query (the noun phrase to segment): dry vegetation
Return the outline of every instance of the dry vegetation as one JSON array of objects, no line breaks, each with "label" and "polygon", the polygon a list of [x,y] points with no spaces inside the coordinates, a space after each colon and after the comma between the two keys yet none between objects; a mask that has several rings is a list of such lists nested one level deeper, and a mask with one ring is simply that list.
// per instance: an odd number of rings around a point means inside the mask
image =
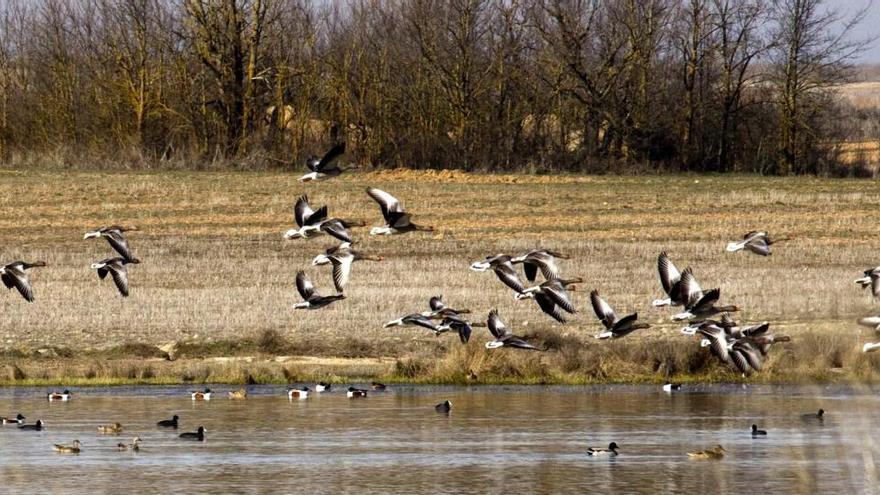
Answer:
[{"label": "dry vegetation", "polygon": [[[723,299],[745,309],[738,317],[747,322],[770,320],[777,332],[792,335],[794,342],[776,347],[758,380],[820,380],[844,377],[869,381],[880,377],[880,361],[858,351],[873,335],[855,325],[855,319],[878,310],[877,305],[851,282],[863,269],[880,264],[876,247],[880,205],[874,181],[713,176],[631,177],[487,175],[403,170],[351,175],[332,182],[302,185],[283,173],[112,173],[16,171],[0,170],[0,260],[46,260],[50,266],[31,273],[37,301],[29,305],[13,292],[0,294],[0,336],[7,371],[0,380],[18,383],[73,380],[105,381],[284,381],[296,377],[378,376],[416,381],[465,381],[469,370],[481,381],[564,382],[663,380],[667,373],[681,379],[735,379],[734,374],[714,364],[697,342],[679,334],[669,312],[649,306],[660,290],[655,267],[657,253],[666,249],[680,267],[692,265],[704,287],[721,286]],[[310,266],[311,257],[333,244],[328,238],[284,242],[281,235],[292,222],[292,202],[306,192],[316,204],[328,204],[331,214],[379,225],[379,210],[362,190],[368,183],[398,195],[418,221],[437,227],[436,233],[373,239],[364,228],[354,230],[362,250],[386,256],[385,263],[356,263],[346,300],[319,311],[295,311],[294,273],[304,266],[321,291],[333,290],[328,268]],[[562,269],[587,281],[574,298],[581,312],[563,327],[542,314],[533,302],[519,301],[490,274],[468,271],[468,264],[489,254],[520,251],[539,246],[551,247],[573,256]],[[470,307],[480,318],[495,306],[513,329],[548,344],[549,352],[485,351],[486,329],[477,329],[470,345],[462,347],[452,335],[439,338],[417,328],[382,329],[384,321],[420,309],[437,293],[453,305]],[[133,224],[143,229],[130,235],[130,243],[144,263],[130,267],[132,296],[123,300],[109,281],[100,282],[88,264],[112,253],[103,240],[81,240],[86,229],[114,223]],[[597,287],[618,311],[636,311],[655,327],[617,342],[594,341],[598,328],[585,293]],[[796,237],[767,258],[724,252],[725,242],[754,227]],[[154,347],[177,342],[172,362]]]}]

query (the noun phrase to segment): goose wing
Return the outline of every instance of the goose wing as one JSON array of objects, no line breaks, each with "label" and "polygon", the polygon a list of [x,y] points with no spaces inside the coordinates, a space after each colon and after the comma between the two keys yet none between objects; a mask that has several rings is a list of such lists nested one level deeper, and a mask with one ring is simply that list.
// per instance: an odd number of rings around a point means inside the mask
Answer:
[{"label": "goose wing", "polygon": [[432,321],[428,318],[422,315],[418,314],[412,314],[405,318],[408,323],[428,329],[434,332],[438,332],[439,330],[438,326]]},{"label": "goose wing", "polygon": [[723,362],[729,362],[729,354],[724,330],[714,325],[706,325],[699,329],[698,332],[709,340],[711,352]]},{"label": "goose wing", "polygon": [[127,260],[133,259],[133,256],[127,240],[123,233],[118,230],[110,230],[105,236],[108,242],[114,250],[115,250],[123,257]]},{"label": "goose wing", "polygon": [[[298,198],[294,206],[294,217],[297,224],[301,227],[314,224],[318,220],[323,219],[316,216],[316,212],[310,205],[307,195],[304,195]],[[323,210],[323,216],[326,217],[326,206],[318,210]]]},{"label": "goose wing", "polygon": [[733,364],[742,374],[747,375],[751,374],[752,369],[743,353],[738,349],[734,348],[729,353],[730,359]]},{"label": "goose wing", "polygon": [[386,218],[388,226],[397,229],[405,228],[411,224],[411,218],[408,213],[398,212],[390,212]]},{"label": "goose wing", "polygon": [[611,329],[617,320],[617,317],[615,313],[608,303],[600,296],[597,290],[593,290],[591,293],[591,302],[595,313],[597,317],[607,329]]},{"label": "goose wing", "polygon": [[543,284],[543,292],[558,305],[567,312],[571,313],[575,313],[577,312],[568,292],[562,283],[556,280],[552,280],[554,281]]},{"label": "goose wing", "polygon": [[371,187],[366,188],[367,194],[375,201],[379,204],[383,216],[391,226],[392,222],[391,213],[404,213],[404,212],[400,203],[397,199],[388,193],[379,189]]},{"label": "goose wing", "polygon": [[489,314],[487,322],[487,325],[490,332],[497,340],[503,340],[508,337],[512,336],[512,334],[498,315],[497,310],[493,309]]},{"label": "goose wing", "polygon": [[747,328],[742,330],[743,335],[747,337],[756,337],[763,336],[769,330],[770,324],[765,322],[759,325],[753,326]]},{"label": "goose wing", "polygon": [[542,349],[534,345],[529,343],[523,339],[519,337],[515,336],[511,336],[504,340],[504,346],[518,348],[523,349],[536,350],[540,351],[544,349]]},{"label": "goose wing", "polygon": [[516,273],[511,263],[509,261],[496,266],[493,270],[501,281],[503,283],[518,293],[524,292],[525,288]]},{"label": "goose wing", "polygon": [[755,237],[747,242],[746,247],[749,251],[762,256],[767,256],[771,253],[769,245],[764,238],[760,237]]},{"label": "goose wing", "polygon": [[119,261],[117,261],[106,265],[106,267],[122,297],[129,297],[129,285],[126,266]]},{"label": "goose wing", "polygon": [[343,242],[352,243],[353,241],[350,233],[343,223],[337,219],[331,219],[321,223],[320,228],[323,231],[337,239]]},{"label": "goose wing", "polygon": [[526,264],[536,265],[541,271],[546,280],[550,280],[558,278],[559,270],[558,266],[553,255],[545,251],[536,251],[529,256]]},{"label": "goose wing", "polygon": [[700,311],[707,310],[713,306],[720,298],[720,289],[712,289],[704,293],[698,300],[694,301],[690,308],[693,311]]},{"label": "goose wing", "polygon": [[322,158],[313,171],[319,172],[323,172],[327,169],[330,164],[345,152],[345,143],[343,142],[336,145],[329,150]]},{"label": "goose wing", "polygon": [[638,313],[633,313],[625,316],[616,321],[610,329],[614,333],[627,333],[632,330],[632,325],[637,321],[638,317]]},{"label": "goose wing", "polygon": [[542,311],[549,315],[557,321],[561,323],[566,323],[566,319],[562,310],[553,300],[543,293],[535,293],[535,299]]},{"label": "goose wing", "polygon": [[691,268],[687,267],[681,274],[680,279],[680,295],[686,307],[691,307],[697,303],[703,296],[703,292],[692,272]]},{"label": "goose wing", "polygon": [[309,278],[307,276],[304,271],[301,270],[296,273],[296,287],[303,300],[307,301],[314,296],[318,296],[318,294]]},{"label": "goose wing", "polygon": [[878,299],[880,299],[880,276],[871,276],[871,285],[873,296]]},{"label": "goose wing", "polygon": [[15,287],[25,300],[29,302],[34,302],[33,290],[25,271],[18,267],[7,267],[4,273],[0,277],[7,288],[11,288]]},{"label": "goose wing", "polygon": [[332,255],[328,257],[333,266],[332,275],[337,293],[342,293],[345,286],[348,282],[350,275],[352,264],[354,260],[354,256],[350,254],[346,256]]},{"label": "goose wing", "polygon": [[524,272],[526,277],[529,282],[534,282],[537,277],[537,273],[539,269],[538,265],[526,259],[523,264]]},{"label": "goose wing", "polygon": [[681,274],[669,258],[667,253],[664,250],[658,257],[658,270],[661,283],[663,289],[669,296],[673,297],[673,287],[681,278]]},{"label": "goose wing", "polygon": [[758,350],[750,344],[746,342],[738,342],[733,345],[734,349],[740,353],[746,361],[750,367],[756,371],[760,371],[762,367],[761,359]]}]

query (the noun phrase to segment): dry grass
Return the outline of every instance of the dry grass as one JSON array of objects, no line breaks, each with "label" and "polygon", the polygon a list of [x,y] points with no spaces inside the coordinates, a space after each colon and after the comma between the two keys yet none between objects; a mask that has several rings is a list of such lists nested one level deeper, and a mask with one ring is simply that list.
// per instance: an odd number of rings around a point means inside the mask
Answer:
[{"label": "dry grass", "polygon": [[[37,301],[30,305],[11,292],[0,297],[0,347],[20,353],[18,365],[27,377],[32,351],[51,346],[75,350],[108,349],[132,342],[156,345],[179,341],[209,355],[295,355],[394,358],[401,364],[369,372],[436,381],[464,379],[469,368],[486,378],[550,381],[661,379],[666,373],[732,376],[708,364],[668,319],[670,313],[649,306],[660,290],[655,267],[657,253],[666,249],[680,267],[692,265],[704,287],[721,286],[724,300],[744,308],[740,317],[747,321],[767,320],[796,341],[772,359],[766,377],[789,376],[791,368],[810,378],[834,378],[833,365],[840,362],[848,375],[873,380],[873,359],[857,353],[866,336],[860,336],[854,319],[877,310],[877,306],[851,282],[862,269],[880,264],[876,248],[880,203],[875,181],[737,176],[616,177],[477,175],[447,172],[397,171],[352,175],[331,182],[301,185],[292,174],[196,172],[132,173],[49,172],[0,170],[0,261],[45,259],[50,266],[32,272]],[[401,199],[418,222],[436,226],[437,233],[373,239],[364,228],[354,230],[362,250],[386,256],[385,263],[356,263],[345,301],[319,311],[295,311],[294,273],[304,267],[322,292],[333,290],[328,269],[309,266],[313,256],[332,244],[328,238],[284,242],[282,234],[292,222],[291,207],[296,197],[307,192],[315,204],[329,204],[330,214],[379,224],[379,210],[362,190],[366,184],[384,188]],[[581,311],[567,326],[556,325],[528,301],[517,302],[492,274],[468,271],[469,262],[502,251],[521,251],[538,246],[550,247],[573,256],[562,269],[587,281],[575,300]],[[477,329],[472,345],[462,349],[451,336],[438,339],[417,329],[382,329],[383,321],[422,308],[435,293],[482,316],[495,306],[515,331],[544,337],[558,348],[543,355],[502,351],[492,354],[479,347],[488,339],[485,329]],[[100,283],[88,263],[112,254],[105,241],[81,240],[86,229],[114,223],[138,225],[129,240],[143,264],[131,267],[132,297],[122,300],[109,281]],[[597,287],[618,311],[636,311],[655,328],[620,342],[593,342],[598,329],[585,293]],[[723,252],[725,243],[753,227],[796,237],[767,258]],[[808,343],[827,334],[841,350],[839,359],[822,360],[806,352]],[[813,350],[824,356],[827,348],[819,342]],[[167,376],[152,363],[154,376]],[[277,369],[267,376],[283,377]]]}]

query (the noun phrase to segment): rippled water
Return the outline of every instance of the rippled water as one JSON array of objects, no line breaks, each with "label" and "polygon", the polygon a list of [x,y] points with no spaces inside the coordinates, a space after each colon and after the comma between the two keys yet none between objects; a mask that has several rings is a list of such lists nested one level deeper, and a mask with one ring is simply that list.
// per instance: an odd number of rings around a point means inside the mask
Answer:
[{"label": "rippled water", "polygon": [[[597,491],[616,492],[692,492],[712,488],[732,492],[795,493],[872,490],[878,481],[874,466],[880,455],[875,425],[880,421],[880,400],[873,391],[825,388],[714,386],[667,394],[652,386],[564,387],[393,387],[364,399],[348,399],[342,389],[289,402],[282,386],[250,387],[248,400],[234,401],[224,397],[228,387],[219,386],[213,401],[193,404],[185,387],[149,387],[75,390],[70,403],[47,403],[44,389],[0,389],[0,415],[25,414],[29,421],[44,420],[43,432],[22,432],[11,426],[0,428],[0,476],[3,492],[125,491],[148,493],[176,491],[211,492],[505,493]],[[722,461],[689,461],[686,451],[710,447],[719,442],[730,452]],[[613,440],[621,446],[620,457],[593,459],[584,454],[589,446],[605,446]],[[78,456],[53,453],[52,443],[68,443],[80,439],[84,449]],[[178,440],[177,433],[195,430],[202,423],[208,430],[206,443]],[[115,445],[138,434],[143,440],[140,453],[118,452]],[[182,419],[178,432],[155,428],[155,422],[177,413]],[[120,422],[126,429],[121,436],[98,435],[97,425]],[[803,422],[801,415],[823,408],[828,412],[824,424]],[[449,417],[435,413],[433,405],[449,398],[454,408]],[[770,431],[766,438],[753,439],[748,430],[753,422]]]}]

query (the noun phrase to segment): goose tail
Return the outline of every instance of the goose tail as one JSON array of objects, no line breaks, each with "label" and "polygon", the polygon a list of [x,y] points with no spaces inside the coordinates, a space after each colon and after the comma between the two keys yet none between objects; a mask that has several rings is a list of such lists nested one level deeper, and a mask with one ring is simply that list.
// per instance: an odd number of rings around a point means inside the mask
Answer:
[{"label": "goose tail", "polygon": [[668,298],[664,299],[655,299],[652,303],[653,306],[656,307],[668,306],[672,304],[671,298]]},{"label": "goose tail", "polygon": [[729,252],[734,252],[742,250],[745,246],[745,243],[739,242],[732,242],[727,244],[726,251]]}]

